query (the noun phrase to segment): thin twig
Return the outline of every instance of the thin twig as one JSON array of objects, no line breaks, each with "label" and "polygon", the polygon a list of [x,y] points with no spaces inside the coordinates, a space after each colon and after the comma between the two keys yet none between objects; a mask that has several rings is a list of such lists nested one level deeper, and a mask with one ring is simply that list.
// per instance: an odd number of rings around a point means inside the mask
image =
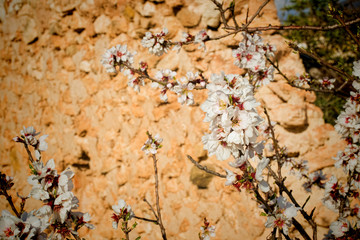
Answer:
[{"label": "thin twig", "polygon": [[18,218],[21,218],[21,216],[19,212],[17,210],[12,200],[12,197],[7,193],[6,189],[2,189],[2,192],[9,204],[10,204],[11,208],[15,214]]},{"label": "thin twig", "polygon": [[124,223],[124,227],[123,232],[125,233],[126,239],[126,240],[130,240],[129,236],[129,232],[130,232],[128,228],[128,221],[125,221]]},{"label": "thin twig", "polygon": [[188,159],[198,168],[201,170],[202,170],[208,173],[222,178],[226,178],[226,175],[221,174],[216,172],[209,169],[205,166],[203,166],[196,161],[189,155],[187,155]]},{"label": "thin twig", "polygon": [[[344,25],[340,24],[337,24],[325,26],[312,26],[306,25],[300,26],[296,25],[296,26],[292,25],[288,26],[280,25],[276,25],[272,26],[272,25],[256,27],[248,27],[247,30],[249,32],[265,31],[276,30],[302,30],[323,31],[330,31],[336,29],[342,28],[346,26],[350,26],[352,25],[360,22],[360,18],[355,19],[344,23]],[[227,29],[232,30],[234,30],[233,34],[243,31],[243,29],[238,29],[234,27],[230,27]]]},{"label": "thin twig", "polygon": [[146,198],[144,198],[143,201],[145,201],[149,206],[154,215],[157,220],[158,223],[158,217],[154,209],[150,203],[148,202]]},{"label": "thin twig", "polygon": [[287,194],[291,201],[295,206],[300,208],[300,212],[308,223],[310,224],[313,230],[313,240],[316,240],[317,238],[317,225],[310,215],[308,215],[306,211],[302,208],[300,206],[292,194],[292,193],[284,184],[278,177],[274,171],[272,170],[270,166],[267,166],[267,168],[269,172],[274,179],[276,184],[281,190]]},{"label": "thin twig", "polygon": [[81,238],[76,234],[72,232],[73,233],[71,233],[73,237],[77,240],[81,240]]},{"label": "thin twig", "polygon": [[[275,151],[278,167],[278,175],[281,182],[282,180],[282,175],[281,170],[282,166],[280,153],[279,152],[279,148],[278,143],[276,139],[274,131],[273,126],[271,123],[270,117],[268,113],[266,108],[264,106],[264,112],[267,118],[268,123],[271,135],[271,139],[272,139]],[[281,191],[280,192],[281,194]]]},{"label": "thin twig", "polygon": [[305,50],[305,49],[299,47],[295,44],[290,42],[289,45],[292,48],[296,51],[297,51],[314,59],[319,63],[328,68],[333,70],[337,72],[343,76],[344,76],[348,79],[353,80],[353,77],[349,75],[349,74],[334,66],[330,64],[324,60],[322,59],[318,56]]},{"label": "thin twig", "polygon": [[283,78],[287,81],[290,86],[303,90],[311,92],[319,92],[326,93],[335,94],[340,97],[344,98],[348,98],[348,96],[345,96],[340,92],[345,86],[349,81],[348,79],[338,88],[334,90],[322,89],[315,88],[309,87],[305,87],[297,86],[297,85],[293,83],[293,81],[288,78],[279,68],[270,58],[266,57],[268,62],[274,67]]},{"label": "thin twig", "polygon": [[360,42],[359,40],[350,30],[348,26],[349,25],[346,25],[342,17],[333,10],[333,8],[331,8],[330,13],[332,14],[333,18],[334,18],[339,21],[341,25],[345,28],[346,32],[354,39],[358,46],[358,50],[360,46]]},{"label": "thin twig", "polygon": [[150,222],[157,224],[159,222],[157,220],[149,219],[150,218],[139,217],[135,215],[134,218],[145,221]]},{"label": "thin twig", "polygon": [[27,152],[29,159],[31,163],[34,163],[34,160],[30,151],[28,147],[28,144],[24,143],[24,146]]},{"label": "thin twig", "polygon": [[255,13],[246,24],[241,27],[242,30],[248,30],[247,28],[259,14],[264,7],[270,2],[270,0],[266,0],[257,10]]},{"label": "thin twig", "polygon": [[155,185],[156,201],[157,213],[159,226],[161,230],[163,240],[165,240],[167,239],[165,229],[163,224],[162,221],[160,209],[159,198],[159,184],[158,175],[157,162],[156,155],[154,154],[152,154],[153,161],[154,165],[155,179]]}]

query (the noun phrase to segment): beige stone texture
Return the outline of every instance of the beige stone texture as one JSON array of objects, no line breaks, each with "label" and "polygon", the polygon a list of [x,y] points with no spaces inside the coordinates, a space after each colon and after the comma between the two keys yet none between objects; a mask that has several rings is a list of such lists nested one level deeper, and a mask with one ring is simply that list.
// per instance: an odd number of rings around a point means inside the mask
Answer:
[{"label": "beige stone texture", "polygon": [[[99,62],[105,50],[117,44],[127,44],[129,48],[138,52],[135,61],[146,60],[151,69],[169,68],[177,71],[180,78],[188,71],[201,70],[208,79],[212,73],[245,73],[234,65],[231,49],[238,45],[243,35],[230,36],[220,41],[206,43],[207,51],[197,50],[197,46],[185,46],[178,54],[172,51],[161,57],[152,56],[140,45],[140,40],[149,29],[161,30],[165,26],[169,28],[170,38],[178,41],[182,32],[196,33],[208,26],[213,28],[207,32],[212,36],[217,36],[226,32],[218,26],[218,15],[212,15],[211,2],[199,0],[159,0],[145,1],[107,0],[63,1],[31,0],[21,3],[18,10],[0,11],[0,165],[1,171],[15,178],[15,186],[11,193],[19,204],[16,194],[27,195],[31,189],[26,182],[28,172],[26,150],[12,140],[24,126],[33,126],[43,134],[49,134],[47,140],[49,148],[43,155],[44,162],[53,157],[59,172],[69,166],[75,172],[74,183],[74,194],[80,199],[79,210],[91,214],[95,230],[80,229],[80,235],[88,239],[120,239],[121,232],[111,228],[111,206],[117,203],[117,199],[125,199],[132,207],[138,217],[154,218],[147,204],[143,202],[144,197],[155,206],[153,161],[140,150],[147,137],[146,130],[154,134],[159,133],[164,140],[163,147],[159,152],[160,203],[164,223],[169,239],[196,239],[204,217],[217,227],[215,240],[250,239],[265,239],[270,230],[263,228],[266,218],[261,216],[257,205],[246,191],[239,192],[233,188],[224,186],[225,180],[197,172],[186,156],[190,155],[216,171],[224,173],[230,160],[222,162],[208,156],[200,140],[209,127],[203,121],[204,115],[199,106],[207,97],[206,91],[198,91],[194,93],[197,104],[193,106],[180,106],[175,95],[169,93],[169,104],[161,103],[158,90],[151,88],[149,83],[138,93],[127,86],[127,78],[121,74],[108,74]],[[309,160],[311,170],[324,169],[330,174],[333,156],[345,146],[331,126],[324,123],[321,110],[314,105],[315,94],[292,88],[276,74],[276,81],[258,90],[256,98],[267,108],[272,119],[278,122],[275,131],[281,145],[286,146],[291,153],[300,153],[300,158]],[[292,77],[304,70],[298,55],[292,53],[280,35],[263,32],[264,41],[274,43],[278,50],[275,56],[286,75]],[[132,240],[140,235],[144,239],[161,239],[159,226],[137,219],[138,225],[130,235]],[[247,8],[251,17],[263,0],[238,0],[235,7],[238,23],[244,23]],[[275,4],[272,0],[265,8],[263,14],[253,22],[251,26],[278,25]],[[316,211],[322,227],[318,235],[323,234],[335,214],[319,206]],[[301,203],[307,197],[307,193],[300,189],[300,182],[289,179],[288,186],[296,191]],[[315,206],[324,193],[320,190],[313,192],[310,206]],[[26,204],[27,211],[42,206],[39,202],[32,200]],[[4,198],[0,196],[0,209],[10,209]]]}]

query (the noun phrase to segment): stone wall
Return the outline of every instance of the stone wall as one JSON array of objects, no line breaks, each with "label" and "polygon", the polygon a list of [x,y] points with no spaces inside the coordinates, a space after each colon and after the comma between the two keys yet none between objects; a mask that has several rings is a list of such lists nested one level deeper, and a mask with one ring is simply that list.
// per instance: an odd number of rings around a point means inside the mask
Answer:
[{"label": "stone wall", "polygon": [[[225,32],[219,26],[219,16],[210,0],[155,0],[149,1],[101,0],[71,1],[20,0],[6,1],[2,0],[0,8],[0,67],[0,138],[1,170],[15,177],[15,190],[26,196],[30,190],[26,183],[28,172],[26,153],[22,146],[11,141],[23,127],[32,125],[43,134],[49,134],[47,141],[50,147],[43,155],[44,160],[54,158],[59,172],[69,165],[75,172],[75,194],[80,200],[80,210],[91,214],[96,229],[91,231],[81,230],[81,234],[88,239],[120,239],[120,230],[114,231],[111,226],[111,207],[120,199],[127,200],[138,216],[153,218],[148,206],[142,199],[155,203],[153,170],[152,161],[140,149],[147,138],[146,131],[160,134],[164,141],[159,155],[160,187],[160,197],[163,219],[169,239],[196,239],[204,216],[217,227],[215,239],[264,239],[270,231],[264,229],[265,218],[260,216],[260,212],[249,194],[224,186],[224,180],[210,177],[198,171],[186,158],[187,153],[220,173],[228,167],[227,162],[220,162],[212,157],[208,158],[201,143],[201,137],[209,127],[202,122],[204,115],[199,106],[206,98],[206,91],[196,92],[195,97],[198,105],[192,107],[181,106],[173,95],[169,97],[169,104],[161,104],[158,91],[146,86],[138,93],[127,87],[127,79],[121,74],[114,76],[108,74],[99,62],[105,50],[117,44],[127,44],[129,48],[138,52],[136,60],[146,60],[152,69],[170,68],[177,71],[179,77],[189,71],[202,70],[207,78],[212,73],[242,73],[233,63],[231,52],[241,39],[241,34],[215,42],[206,43],[207,52],[196,51],[196,46],[187,46],[178,53],[173,52],[161,57],[152,56],[141,46],[140,41],[145,32],[151,29],[157,31],[167,26],[171,39],[179,40],[183,31],[194,34],[207,27],[209,35],[215,36]],[[273,120],[278,122],[276,131],[281,143],[286,145],[290,152],[298,152],[302,158],[309,160],[311,170],[326,168],[333,163],[331,157],[344,146],[332,126],[324,123],[321,110],[313,104],[315,98],[314,94],[292,88],[276,76],[277,81],[259,90],[256,98],[267,107]],[[264,39],[276,45],[278,50],[276,56],[281,68],[289,77],[304,71],[299,57],[286,47],[284,39],[276,32],[264,32]],[[132,239],[139,235],[144,239],[161,239],[159,226],[139,220],[137,229],[130,234]],[[237,0],[236,5],[236,19],[243,24],[248,8],[250,17],[264,1],[260,0]],[[251,26],[279,25],[273,1],[264,8],[264,13],[253,22]],[[318,206],[317,211],[322,226],[329,225],[331,212]],[[317,191],[308,205],[309,210],[321,197],[321,191]],[[290,177],[289,184],[298,189],[301,184]],[[308,195],[300,189],[298,195],[301,203]],[[40,207],[39,203],[32,199],[26,207]],[[0,203],[1,209],[10,208],[2,197]],[[319,236],[326,230],[320,227]]]}]

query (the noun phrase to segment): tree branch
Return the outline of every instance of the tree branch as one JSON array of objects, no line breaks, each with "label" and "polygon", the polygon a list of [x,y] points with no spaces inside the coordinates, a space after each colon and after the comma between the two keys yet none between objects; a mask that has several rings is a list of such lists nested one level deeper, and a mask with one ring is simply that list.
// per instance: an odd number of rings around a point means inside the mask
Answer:
[{"label": "tree branch", "polygon": [[156,155],[154,154],[152,154],[153,161],[154,165],[155,179],[155,187],[156,199],[156,203],[157,211],[158,221],[161,231],[163,240],[167,240],[165,229],[163,225],[161,216],[159,200],[159,189],[158,191],[159,185],[158,175],[157,162]]},{"label": "tree branch", "polygon": [[226,178],[226,175],[221,174],[216,172],[209,169],[205,166],[203,166],[196,161],[189,155],[187,155],[188,159],[198,168],[201,170],[202,170],[208,173],[222,178]]}]

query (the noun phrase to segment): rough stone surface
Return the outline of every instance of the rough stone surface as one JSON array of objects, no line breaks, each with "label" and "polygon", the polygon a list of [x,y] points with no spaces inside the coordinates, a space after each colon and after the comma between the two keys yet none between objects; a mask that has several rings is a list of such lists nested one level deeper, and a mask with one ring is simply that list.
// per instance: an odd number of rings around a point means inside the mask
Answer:
[{"label": "rough stone surface", "polygon": [[[115,75],[108,74],[99,62],[105,50],[117,44],[127,44],[130,49],[139,52],[134,61],[145,60],[151,69],[170,68],[177,71],[177,77],[181,77],[188,71],[202,70],[207,78],[213,73],[244,73],[234,65],[231,51],[243,37],[240,33],[217,42],[206,42],[207,52],[195,51],[197,46],[185,46],[179,54],[170,51],[168,55],[160,57],[150,56],[139,42],[150,27],[158,31],[167,25],[171,39],[178,40],[183,32],[195,34],[208,26],[216,28],[212,18],[207,18],[206,12],[198,12],[204,1],[184,0],[180,1],[166,0],[141,1],[147,9],[138,9],[135,1],[115,0],[59,1],[36,0],[30,1],[11,1],[7,12],[0,8],[0,119],[1,171],[15,178],[15,188],[11,193],[16,199],[16,192],[25,197],[31,190],[26,183],[28,174],[26,150],[11,140],[25,126],[32,125],[43,134],[49,134],[47,141],[50,147],[43,155],[44,162],[53,157],[59,172],[69,166],[75,172],[74,183],[74,193],[80,200],[79,210],[90,213],[96,229],[91,231],[82,228],[79,234],[87,239],[118,239],[120,232],[111,228],[111,207],[120,199],[126,200],[133,208],[137,216],[154,218],[143,198],[155,204],[153,169],[152,160],[140,150],[147,138],[146,131],[160,134],[164,140],[159,156],[160,198],[163,220],[170,240],[196,239],[204,217],[217,227],[215,240],[250,239],[265,239],[271,230],[264,229],[265,217],[261,217],[257,205],[245,191],[239,192],[233,188],[224,186],[224,179],[203,175],[196,170],[186,156],[191,155],[195,159],[221,173],[228,167],[227,161],[221,162],[212,157],[208,157],[200,139],[208,129],[208,125],[203,122],[204,114],[198,106],[180,106],[175,95],[169,94],[169,104],[161,104],[158,90],[146,85],[139,94],[127,86],[127,78],[121,74]],[[256,97],[269,111],[270,117],[278,121],[275,131],[281,145],[287,146],[289,152],[300,154],[299,158],[309,159],[310,171],[321,169],[328,174],[334,171],[332,158],[344,145],[332,126],[324,123],[321,110],[313,104],[316,95],[290,87],[276,74],[276,81],[258,90]],[[276,56],[280,67],[289,78],[305,71],[298,56],[289,49],[280,35],[264,31],[263,40],[275,44],[278,50]],[[321,199],[323,191],[314,191],[307,208],[317,206],[315,215],[319,217],[319,239],[335,215],[317,204],[315,200]],[[141,235],[143,239],[162,239],[158,226],[139,220],[136,228],[131,234],[132,238]],[[245,20],[247,7],[251,16],[264,1],[260,0],[249,1],[237,0],[235,9],[236,18],[240,24]],[[274,3],[270,1],[261,17],[253,22],[254,26],[279,24]],[[302,183],[290,178],[287,183],[298,195],[300,202],[306,201],[307,193],[299,189]],[[197,103],[201,104],[207,98],[206,91],[196,91],[194,95]],[[32,200],[25,204],[27,210],[41,207],[39,202]],[[212,36],[224,34],[224,29],[208,30]],[[0,209],[10,209],[4,198],[0,198]],[[156,13],[151,12],[155,5]],[[231,4],[226,0],[224,6]],[[148,73],[153,76],[155,70]]]}]

